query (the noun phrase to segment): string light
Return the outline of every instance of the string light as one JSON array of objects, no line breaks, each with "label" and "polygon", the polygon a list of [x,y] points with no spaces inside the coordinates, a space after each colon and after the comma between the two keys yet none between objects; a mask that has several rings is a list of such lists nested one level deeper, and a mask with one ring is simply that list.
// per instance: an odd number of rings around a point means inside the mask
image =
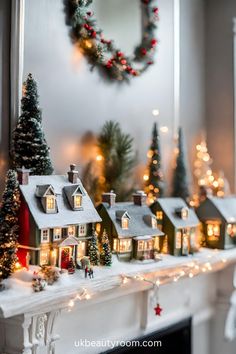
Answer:
[{"label": "string light", "polygon": [[159,110],[157,109],[153,109],[152,111],[152,115],[156,117],[159,115]]}]

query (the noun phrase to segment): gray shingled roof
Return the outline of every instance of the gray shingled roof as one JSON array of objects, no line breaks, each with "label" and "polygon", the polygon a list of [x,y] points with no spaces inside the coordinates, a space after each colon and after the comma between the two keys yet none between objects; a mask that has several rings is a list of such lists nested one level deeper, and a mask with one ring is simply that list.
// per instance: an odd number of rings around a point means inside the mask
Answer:
[{"label": "gray shingled roof", "polygon": [[231,222],[236,221],[236,197],[227,197],[223,198],[215,197],[209,197],[208,199],[215,207],[221,214],[223,217],[227,222]]},{"label": "gray shingled roof", "polygon": [[187,219],[183,219],[179,216],[177,215],[176,210],[181,208],[185,208],[188,206],[187,205],[183,199],[179,198],[159,198],[155,203],[159,204],[161,208],[166,215],[172,223],[176,228],[190,227],[194,227],[198,225],[200,222],[193,209],[189,208],[189,214]]},{"label": "gray shingled roof", "polygon": [[[71,207],[63,190],[64,187],[73,186],[68,180],[67,176],[61,175],[51,175],[49,176],[29,176],[29,185],[20,185],[20,189],[25,199],[31,213],[36,223],[40,229],[44,228],[63,227],[70,225],[100,222],[101,220],[90,198],[86,192],[80,180],[77,183],[85,193],[82,203],[82,210],[74,211]],[[57,201],[58,213],[54,214],[46,214],[44,211],[39,198],[35,194],[37,185],[51,185],[53,188],[57,197]]]},{"label": "gray shingled roof", "polygon": [[[111,207],[106,203],[101,204],[106,210],[117,232],[118,237],[123,238],[127,237],[148,236],[160,236],[164,235],[163,232],[158,229],[153,228],[145,223],[144,218],[145,215],[149,215],[153,216],[148,206],[141,206],[135,205],[131,202],[125,202],[123,203],[117,203]],[[116,214],[120,211],[126,211],[130,217],[129,224],[129,229],[122,229],[121,222],[117,219]]]},{"label": "gray shingled roof", "polygon": [[44,197],[46,193],[49,189],[50,188],[54,191],[52,186],[48,184],[44,185],[40,185],[36,186],[35,195],[38,197]]}]

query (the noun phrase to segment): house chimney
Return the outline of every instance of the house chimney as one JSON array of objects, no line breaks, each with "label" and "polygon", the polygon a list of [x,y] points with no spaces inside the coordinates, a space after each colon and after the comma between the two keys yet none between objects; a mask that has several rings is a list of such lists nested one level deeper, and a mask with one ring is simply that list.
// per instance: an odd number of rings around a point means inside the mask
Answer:
[{"label": "house chimney", "polygon": [[116,201],[116,194],[112,191],[108,192],[110,193],[103,193],[102,196],[102,202],[104,203],[108,203],[110,207],[114,206]]},{"label": "house chimney", "polygon": [[25,169],[24,165],[22,168],[17,169],[17,178],[20,185],[28,185],[29,181],[29,175],[31,171],[30,169]]},{"label": "house chimney", "polygon": [[68,179],[70,183],[75,184],[77,183],[78,175],[78,171],[76,170],[76,166],[75,164],[71,164],[70,167],[70,171],[68,171]]},{"label": "house chimney", "polygon": [[145,191],[137,191],[137,192],[133,194],[133,200],[134,204],[139,206],[146,205],[146,203],[147,195],[143,192]]}]

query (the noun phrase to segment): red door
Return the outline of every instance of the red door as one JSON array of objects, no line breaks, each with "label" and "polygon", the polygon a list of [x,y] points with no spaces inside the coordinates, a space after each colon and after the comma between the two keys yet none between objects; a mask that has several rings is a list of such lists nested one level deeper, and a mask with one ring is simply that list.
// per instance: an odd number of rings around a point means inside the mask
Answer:
[{"label": "red door", "polygon": [[61,268],[66,269],[68,268],[68,264],[70,259],[71,254],[71,250],[70,247],[65,247],[67,248],[62,248],[61,253]]}]

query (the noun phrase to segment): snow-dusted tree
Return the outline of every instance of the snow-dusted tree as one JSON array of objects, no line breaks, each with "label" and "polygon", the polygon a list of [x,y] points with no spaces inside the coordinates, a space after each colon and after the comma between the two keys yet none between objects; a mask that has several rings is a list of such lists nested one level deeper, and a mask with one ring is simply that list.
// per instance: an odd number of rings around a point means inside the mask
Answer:
[{"label": "snow-dusted tree", "polygon": [[106,266],[111,266],[112,262],[112,252],[111,252],[109,240],[106,230],[104,229],[102,236],[101,242],[102,246],[102,249],[100,257],[101,261],[102,264]]},{"label": "snow-dusted tree", "polygon": [[49,154],[50,150],[47,144],[42,127],[42,116],[41,111],[39,108],[39,99],[36,81],[33,79],[32,74],[29,74],[27,79],[23,86],[23,97],[21,101],[21,107],[22,113],[18,120],[12,136],[12,154],[13,166],[16,168],[20,168],[24,166],[25,168],[30,169],[33,175],[52,175],[53,169]]},{"label": "snow-dusted tree", "polygon": [[97,236],[95,231],[93,228],[92,235],[92,236],[90,240],[89,239],[88,250],[88,257],[89,255],[91,265],[97,266],[98,264],[99,266],[99,258],[98,243]]}]

